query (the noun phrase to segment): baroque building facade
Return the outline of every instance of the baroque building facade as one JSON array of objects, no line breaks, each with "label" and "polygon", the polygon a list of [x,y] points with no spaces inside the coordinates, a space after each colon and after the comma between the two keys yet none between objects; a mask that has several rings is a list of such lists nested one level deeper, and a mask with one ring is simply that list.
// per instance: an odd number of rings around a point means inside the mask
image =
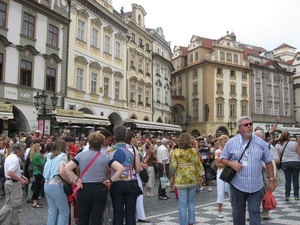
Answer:
[{"label": "baroque building facade", "polygon": [[[66,96],[67,62],[67,47],[66,43],[69,24],[68,13],[68,2],[63,0],[59,1],[31,0],[26,1],[18,0],[0,0],[0,7],[1,14],[0,19],[0,101],[0,132],[8,134],[22,132],[26,132],[38,129],[37,114],[34,103],[34,96],[44,90],[49,97],[46,103],[47,108],[51,108],[51,101],[50,97],[54,92],[59,97],[57,107],[62,109],[64,97]],[[47,127],[44,121],[45,132],[50,133],[51,127],[52,115],[47,115],[46,119]]]}]

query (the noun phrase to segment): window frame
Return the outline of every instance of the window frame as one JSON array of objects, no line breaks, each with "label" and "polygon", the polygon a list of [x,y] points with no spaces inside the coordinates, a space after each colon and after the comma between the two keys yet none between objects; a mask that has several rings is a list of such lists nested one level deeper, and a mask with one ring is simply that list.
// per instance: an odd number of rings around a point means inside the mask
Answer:
[{"label": "window frame", "polygon": [[93,72],[91,74],[91,93],[93,94],[97,94],[97,85],[98,81],[97,83],[98,78],[98,74]]},{"label": "window frame", "polygon": [[97,49],[99,45],[97,44],[99,43],[98,36],[99,32],[96,28],[92,28],[92,46],[96,47]]},{"label": "window frame", "polygon": [[[55,26],[51,24],[49,24],[48,29],[48,44],[55,47],[58,47],[59,34],[59,30],[58,27]],[[54,28],[58,31],[56,32],[53,31]],[[52,29],[52,30],[50,29],[51,27]]]},{"label": "window frame", "polygon": [[115,98],[116,100],[120,100],[120,81],[115,81]]},{"label": "window frame", "polygon": [[78,19],[77,30],[77,38],[83,41],[85,40],[85,22],[80,19]]},{"label": "window frame", "polygon": [[111,40],[110,36],[106,35],[105,34],[104,43],[104,52],[108,53],[109,55],[110,53],[110,38]]},{"label": "window frame", "polygon": [[[23,86],[31,87],[32,85],[32,80],[33,70],[32,72],[33,65],[32,65],[33,63],[29,61],[27,61],[23,59],[21,59],[20,72],[20,85]],[[23,73],[30,73],[25,75],[28,76],[24,81]],[[23,63],[25,63],[25,67],[23,69],[22,64]],[[27,64],[28,66],[30,63],[30,68],[27,68]]]},{"label": "window frame", "polygon": [[[46,89],[47,91],[51,91],[55,92],[56,90],[56,71],[58,71],[54,68],[48,67],[46,69]],[[53,75],[52,71],[53,73],[54,71],[54,77]],[[50,74],[48,72],[49,70]],[[50,84],[51,82],[52,84],[52,85]]]},{"label": "window frame", "polygon": [[109,85],[110,79],[108,77],[104,77],[103,82],[104,89],[103,92],[103,96],[105,97],[109,97]]},{"label": "window frame", "polygon": [[84,69],[80,68],[81,67],[77,67],[76,72],[76,89],[82,91],[83,89],[83,81],[84,73]]},{"label": "window frame", "polygon": [[115,51],[116,49],[115,56],[116,58],[121,59],[121,43],[117,41],[116,42],[116,46]]},{"label": "window frame", "polygon": [[[23,18],[23,22],[22,33],[24,35],[31,38],[34,38],[35,34],[35,17],[28,13],[24,12]],[[33,22],[29,20],[32,19],[33,19]],[[28,19],[25,17],[28,16]],[[24,26],[27,25],[27,27]]]},{"label": "window frame", "polygon": [[[0,2],[0,21],[3,21],[2,23],[0,22],[0,27],[4,27],[4,28],[6,27],[6,23],[7,9],[7,4],[3,2]],[[3,10],[1,9],[1,5],[4,5],[5,7],[5,9]],[[4,15],[3,17],[5,18],[1,18],[2,13]]]}]

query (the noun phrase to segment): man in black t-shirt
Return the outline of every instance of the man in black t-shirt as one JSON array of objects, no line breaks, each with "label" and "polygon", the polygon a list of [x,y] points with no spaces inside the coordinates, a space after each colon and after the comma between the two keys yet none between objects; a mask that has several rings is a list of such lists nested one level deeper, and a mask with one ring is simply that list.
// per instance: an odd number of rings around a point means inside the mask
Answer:
[{"label": "man in black t-shirt", "polygon": [[[210,168],[210,164],[211,154],[210,150],[207,145],[206,147],[203,137],[198,139],[199,143],[199,154],[201,158],[205,172],[205,180],[207,183],[209,192],[210,191],[212,191],[211,183]],[[203,191],[204,189],[204,187],[200,187],[200,189],[198,190]]]}]

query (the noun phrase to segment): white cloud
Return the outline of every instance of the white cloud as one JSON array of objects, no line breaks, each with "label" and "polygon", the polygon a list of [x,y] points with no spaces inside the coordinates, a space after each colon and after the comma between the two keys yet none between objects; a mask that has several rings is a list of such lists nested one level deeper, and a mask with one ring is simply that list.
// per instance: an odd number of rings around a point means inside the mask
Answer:
[{"label": "white cloud", "polygon": [[217,0],[213,1],[195,0],[176,1],[166,0],[113,0],[113,6],[118,12],[123,5],[125,12],[131,11],[131,4],[134,3],[141,5],[146,11],[145,24],[147,28],[151,28],[162,27],[166,40],[172,42],[172,47],[175,45],[187,46],[192,36],[193,35],[202,36],[207,38],[216,39],[226,35],[226,31],[234,32],[237,37],[237,41],[240,41],[244,43],[263,47],[269,51],[284,43],[288,44],[296,48],[300,51],[300,0],[253,0],[249,1],[241,0]]}]

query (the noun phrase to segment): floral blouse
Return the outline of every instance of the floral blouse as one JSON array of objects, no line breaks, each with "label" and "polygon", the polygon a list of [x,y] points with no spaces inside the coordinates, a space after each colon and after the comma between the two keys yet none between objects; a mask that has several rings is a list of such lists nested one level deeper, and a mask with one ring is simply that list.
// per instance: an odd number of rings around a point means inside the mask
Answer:
[{"label": "floral blouse", "polygon": [[175,171],[175,185],[178,189],[182,189],[192,187],[197,185],[200,181],[200,177],[204,175],[204,169],[202,164],[199,158],[198,152],[193,148],[188,148],[190,149],[175,149],[172,155],[171,166]]}]

